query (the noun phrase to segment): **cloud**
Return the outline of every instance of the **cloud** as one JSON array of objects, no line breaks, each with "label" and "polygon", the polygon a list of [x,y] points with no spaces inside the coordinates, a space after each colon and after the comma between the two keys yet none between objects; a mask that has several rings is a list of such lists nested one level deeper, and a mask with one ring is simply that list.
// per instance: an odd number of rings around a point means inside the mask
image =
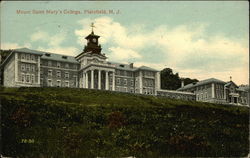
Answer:
[{"label": "cloud", "polygon": [[7,50],[8,49],[14,49],[26,47],[27,48],[31,47],[31,44],[30,43],[26,43],[22,45],[21,45],[17,43],[11,43],[7,42],[5,43],[1,43],[1,49]]},{"label": "cloud", "polygon": [[[109,17],[101,17],[92,20],[87,18],[88,19],[83,19],[78,21],[78,24],[82,25],[82,29],[76,30],[75,29],[75,34],[79,37],[77,42],[81,45],[86,42],[85,41],[83,37],[86,37],[90,32],[90,23],[93,22],[95,26],[94,30],[95,34],[97,34],[101,36],[100,41],[100,43],[105,44],[109,42],[111,42],[122,47],[137,49],[139,48],[143,48],[146,41],[147,41],[147,37],[146,37],[142,34],[136,33],[132,32],[125,27],[123,26],[119,23],[114,21]],[[143,26],[139,25],[138,26],[134,26],[133,28],[137,27],[137,29],[138,29]]]},{"label": "cloud", "polygon": [[131,58],[135,59],[143,57],[140,54],[133,50],[119,47],[112,47],[108,49],[111,51],[109,52],[111,52],[109,56],[110,59],[114,61],[123,61]]},{"label": "cloud", "polygon": [[49,34],[47,32],[41,31],[40,31],[33,33],[30,37],[30,38],[32,42],[39,41],[40,40],[41,41],[45,41],[50,38]]},{"label": "cloud", "polygon": [[50,34],[47,32],[40,30],[36,31],[38,32],[33,33],[30,37],[30,38],[33,43],[36,42],[38,43],[43,42],[47,44],[47,46],[42,47],[40,46],[36,48],[33,49],[35,49],[43,51],[50,52],[54,53],[67,55],[72,56],[76,56],[80,51],[75,47],[70,46],[68,47],[62,46],[63,42],[65,41],[67,37],[67,33],[63,31],[60,32],[56,34]]}]

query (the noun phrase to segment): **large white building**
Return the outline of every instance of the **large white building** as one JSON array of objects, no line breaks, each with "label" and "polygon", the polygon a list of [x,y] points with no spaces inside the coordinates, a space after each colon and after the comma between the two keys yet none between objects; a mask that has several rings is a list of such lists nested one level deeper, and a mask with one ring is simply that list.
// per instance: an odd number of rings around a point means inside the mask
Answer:
[{"label": "large white building", "polygon": [[128,64],[118,63],[107,61],[106,55],[101,52],[102,48],[99,44],[98,40],[100,36],[94,34],[93,30],[86,38],[87,44],[81,53],[75,57],[40,51],[24,48],[9,50],[9,55],[4,60],[0,66],[1,81],[4,87],[62,87],[83,88],[105,90],[124,92],[142,94],[163,96],[165,97],[189,100],[194,100],[207,102],[220,103],[248,104],[248,91],[240,88],[234,83],[232,81],[227,83],[216,79],[210,79],[186,85],[176,91],[168,90],[162,90],[160,86],[160,72],[152,68],[144,66],[136,67],[132,63]]},{"label": "large white building", "polygon": [[133,63],[125,64],[106,61],[107,57],[101,51],[101,47],[99,44],[98,40],[100,36],[95,35],[93,31],[85,39],[87,40],[87,44],[82,53],[81,53],[75,57],[40,51],[32,50],[27,48],[13,49],[5,60],[1,65],[3,72],[3,85],[7,87],[19,87],[23,86],[30,87],[50,87],[54,86],[59,87],[74,87],[116,91],[136,93],[156,95],[156,91],[160,89],[160,72],[154,69],[144,66],[138,67],[134,67]]}]

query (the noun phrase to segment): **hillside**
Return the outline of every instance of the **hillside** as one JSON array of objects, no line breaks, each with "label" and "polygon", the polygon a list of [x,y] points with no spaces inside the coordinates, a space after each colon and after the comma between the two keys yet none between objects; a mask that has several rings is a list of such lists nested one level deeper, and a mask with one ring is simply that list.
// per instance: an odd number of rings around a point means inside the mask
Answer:
[{"label": "hillside", "polygon": [[146,96],[104,91],[81,89],[59,88],[5,88],[0,91],[1,104],[2,152],[4,156],[35,157],[70,157],[74,158],[79,157],[122,157],[126,156],[147,157],[192,156],[229,157],[229,156],[238,157],[246,156],[249,152],[249,128],[249,108],[245,107],[225,106],[206,103],[176,100],[151,96]]}]

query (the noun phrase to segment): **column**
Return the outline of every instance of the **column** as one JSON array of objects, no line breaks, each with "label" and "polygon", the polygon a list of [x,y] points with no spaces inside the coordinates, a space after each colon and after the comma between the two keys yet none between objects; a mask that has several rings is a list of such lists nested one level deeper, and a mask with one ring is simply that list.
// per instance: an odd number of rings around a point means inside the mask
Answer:
[{"label": "column", "polygon": [[225,101],[227,101],[226,98],[226,87],[224,85],[224,97]]},{"label": "column", "polygon": [[85,72],[83,70],[82,75],[82,81],[83,87],[81,88],[83,88],[87,87],[85,85]]},{"label": "column", "polygon": [[215,87],[213,82],[212,85],[212,98],[215,98]]},{"label": "column", "polygon": [[113,74],[112,79],[113,83],[112,81],[112,90],[115,91],[115,72],[111,73]]},{"label": "column", "polygon": [[108,77],[108,71],[105,71],[106,75],[105,80],[105,90],[109,90],[109,77],[108,79],[109,75]]},{"label": "column", "polygon": [[86,84],[85,88],[89,88],[88,84],[89,86],[88,81],[88,72],[86,72],[85,75],[86,75],[85,80],[85,86]]},{"label": "column", "polygon": [[40,72],[40,68],[41,70],[40,64],[41,60],[40,62],[40,56],[38,56],[38,61],[37,65],[38,71],[38,82],[37,83],[41,86],[43,85],[40,85],[40,77],[41,79]]},{"label": "column", "polygon": [[[14,69],[15,73],[14,78],[16,83],[17,81],[18,83],[18,54],[17,53],[13,54],[15,55],[15,61],[14,59],[15,64],[14,62],[15,68]],[[14,86],[14,85],[13,84],[13,86]]]},{"label": "column", "polygon": [[101,70],[98,70],[98,89],[101,89]]},{"label": "column", "polygon": [[94,70],[91,70],[91,89],[94,89]]},{"label": "column", "polygon": [[157,81],[158,79],[157,83],[158,85],[157,86],[159,91],[161,88],[161,83],[160,72],[157,72]]},{"label": "column", "polygon": [[143,92],[142,91],[143,87],[142,80],[142,71],[139,71],[139,93],[142,94]]}]

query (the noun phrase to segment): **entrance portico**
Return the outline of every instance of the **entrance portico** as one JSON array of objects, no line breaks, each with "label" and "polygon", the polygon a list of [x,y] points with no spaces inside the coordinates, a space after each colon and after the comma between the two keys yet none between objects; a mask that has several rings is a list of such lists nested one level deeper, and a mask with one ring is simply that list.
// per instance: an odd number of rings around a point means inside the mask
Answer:
[{"label": "entrance portico", "polygon": [[111,69],[104,68],[100,67],[92,67],[85,70],[83,70],[82,77],[83,78],[82,81],[83,88],[99,89],[106,90],[115,90],[115,83],[114,85],[115,77],[115,70]]},{"label": "entrance portico", "polygon": [[232,103],[237,104],[239,99],[239,94],[237,93],[230,93],[229,96],[229,102]]}]

